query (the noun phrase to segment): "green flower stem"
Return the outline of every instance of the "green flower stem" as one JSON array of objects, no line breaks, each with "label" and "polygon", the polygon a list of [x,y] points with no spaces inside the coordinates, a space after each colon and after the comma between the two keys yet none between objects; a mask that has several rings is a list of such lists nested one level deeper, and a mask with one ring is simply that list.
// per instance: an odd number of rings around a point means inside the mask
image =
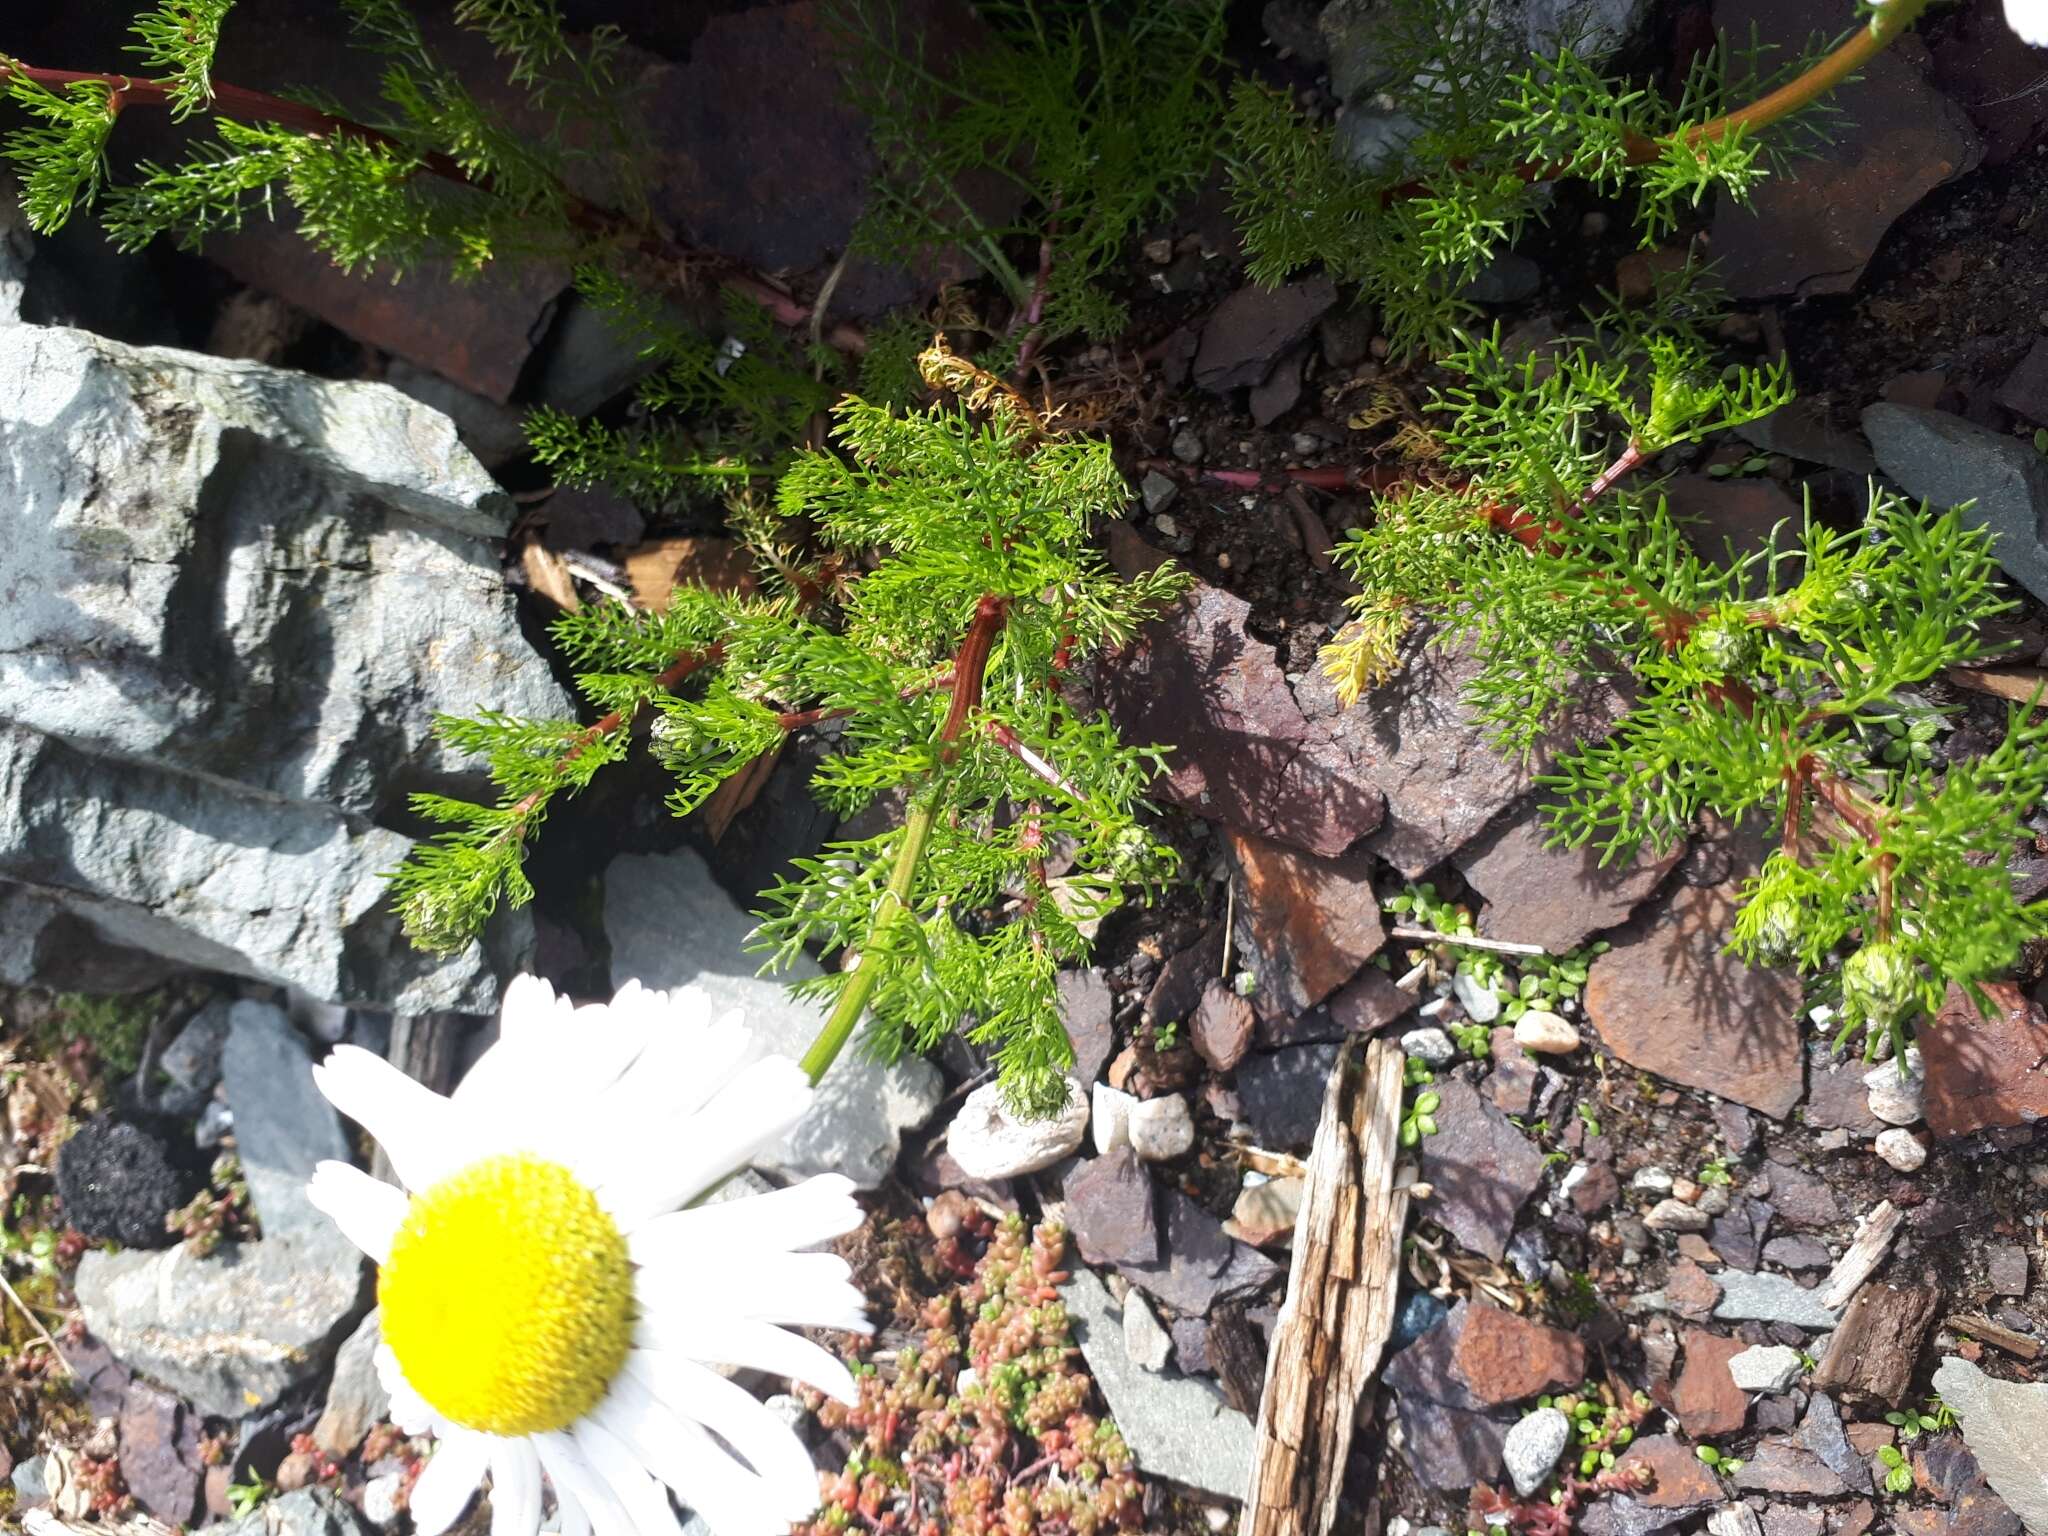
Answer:
[{"label": "green flower stem", "polygon": [[799,1064],[814,1084],[821,1080],[851,1036],[883,967],[866,962],[879,954],[883,937],[907,910],[914,875],[936,818],[939,798],[935,792],[914,807],[905,823],[905,835],[888,885],[879,903],[865,954],[838,995],[833,1012]]},{"label": "green flower stem", "polygon": [[865,950],[840,992],[826,1023],[799,1063],[814,1084],[821,1080],[853,1033],[881,973],[882,940],[907,911],[917,866],[928,842],[940,805],[939,781],[954,756],[957,739],[970,713],[979,704],[987,664],[1008,612],[1008,601],[990,594],[980,600],[954,663],[952,698],[938,741],[938,766],[927,794],[912,806],[890,879],[877,907]]}]

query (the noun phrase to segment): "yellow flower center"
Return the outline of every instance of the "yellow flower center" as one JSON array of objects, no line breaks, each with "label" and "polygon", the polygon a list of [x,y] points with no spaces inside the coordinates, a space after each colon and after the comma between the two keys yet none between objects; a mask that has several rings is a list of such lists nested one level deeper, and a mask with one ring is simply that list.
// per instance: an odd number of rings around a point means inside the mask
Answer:
[{"label": "yellow flower center", "polygon": [[382,1331],[412,1387],[443,1417],[470,1428],[506,1437],[564,1428],[594,1408],[625,1361],[632,1329],[632,1271],[624,1238],[588,1188],[559,1164],[519,1154],[488,1157],[414,1194],[379,1277]]}]

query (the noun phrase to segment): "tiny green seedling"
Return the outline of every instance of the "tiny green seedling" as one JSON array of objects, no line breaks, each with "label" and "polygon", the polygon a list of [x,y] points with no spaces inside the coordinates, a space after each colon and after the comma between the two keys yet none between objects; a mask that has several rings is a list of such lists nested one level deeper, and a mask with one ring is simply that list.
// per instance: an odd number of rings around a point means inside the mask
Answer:
[{"label": "tiny green seedling", "polygon": [[1399,1134],[1400,1144],[1405,1147],[1415,1147],[1422,1137],[1436,1135],[1438,1127],[1433,1115],[1440,1105],[1440,1095],[1432,1090],[1418,1094],[1401,1122]]},{"label": "tiny green seedling", "polygon": [[1884,1486],[1887,1491],[1896,1494],[1902,1494],[1910,1491],[1914,1484],[1914,1476],[1906,1457],[1894,1446],[1884,1445],[1877,1448],[1877,1459],[1885,1469]]}]

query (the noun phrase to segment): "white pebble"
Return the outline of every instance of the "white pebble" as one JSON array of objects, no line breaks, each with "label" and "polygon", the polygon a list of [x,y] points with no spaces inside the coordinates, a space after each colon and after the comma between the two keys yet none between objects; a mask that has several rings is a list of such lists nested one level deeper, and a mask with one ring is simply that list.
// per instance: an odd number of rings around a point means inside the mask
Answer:
[{"label": "white pebble", "polygon": [[947,1131],[947,1148],[968,1178],[996,1180],[1046,1169],[1078,1148],[1088,1130],[1089,1100],[1079,1081],[1066,1078],[1067,1102],[1057,1114],[1045,1119],[1024,1120],[1013,1117],[1003,1100],[1001,1083],[990,1082],[969,1095]]},{"label": "white pebble", "polygon": [[1093,1143],[1098,1154],[1105,1155],[1130,1142],[1129,1128],[1131,1112],[1139,1102],[1134,1096],[1117,1089],[1105,1082],[1098,1081],[1092,1087]]},{"label": "white pebble", "polygon": [[1906,1070],[1902,1073],[1897,1060],[1882,1062],[1865,1075],[1870,1113],[1892,1126],[1908,1126],[1920,1121],[1923,1111],[1924,1072],[1919,1047],[1911,1046],[1906,1051]]},{"label": "white pebble", "polygon": [[1508,1432],[1503,1446],[1502,1459],[1519,1495],[1525,1498],[1532,1496],[1550,1474],[1569,1442],[1572,1424],[1563,1413],[1554,1407],[1541,1408],[1519,1420]]},{"label": "white pebble", "polygon": [[1498,1018],[1502,1007],[1501,1001],[1491,988],[1464,971],[1460,971],[1453,978],[1453,987],[1459,1001],[1472,1021],[1481,1024],[1490,1024]]},{"label": "white pebble", "polygon": [[1195,1137],[1195,1127],[1185,1098],[1177,1093],[1160,1098],[1139,1102],[1129,1109],[1127,1133],[1131,1144],[1141,1159],[1150,1162],[1166,1161],[1180,1156],[1191,1150]]},{"label": "white pebble", "polygon": [[1644,1225],[1653,1231],[1698,1232],[1705,1230],[1711,1222],[1706,1212],[1676,1199],[1665,1199],[1657,1204],[1643,1218]]},{"label": "white pebble", "polygon": [[1448,1066],[1456,1057],[1456,1048],[1446,1032],[1440,1028],[1428,1027],[1409,1031],[1401,1037],[1403,1052],[1432,1066]]},{"label": "white pebble", "polygon": [[1927,1151],[1924,1145],[1906,1129],[1893,1127],[1879,1134],[1874,1143],[1876,1152],[1893,1169],[1900,1172],[1912,1172],[1923,1166],[1927,1158]]},{"label": "white pebble", "polygon": [[1532,1009],[1523,1013],[1514,1026],[1514,1037],[1517,1047],[1540,1054],[1567,1054],[1578,1049],[1581,1043],[1580,1033],[1569,1021],[1547,1010]]},{"label": "white pebble", "polygon": [[1786,1345],[1751,1347],[1732,1356],[1726,1364],[1735,1386],[1744,1391],[1773,1394],[1786,1392],[1801,1377],[1803,1366],[1799,1352]]},{"label": "white pebble", "polygon": [[1671,1174],[1660,1166],[1650,1166],[1638,1170],[1631,1178],[1630,1187],[1638,1191],[1654,1193],[1668,1193],[1674,1188],[1674,1180]]}]

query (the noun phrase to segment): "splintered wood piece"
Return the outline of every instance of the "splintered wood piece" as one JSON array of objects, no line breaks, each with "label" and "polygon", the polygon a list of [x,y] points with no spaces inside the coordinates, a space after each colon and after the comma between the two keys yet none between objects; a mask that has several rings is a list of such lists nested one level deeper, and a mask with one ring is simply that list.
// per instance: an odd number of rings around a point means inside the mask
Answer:
[{"label": "splintered wood piece", "polygon": [[1897,1286],[1881,1283],[1864,1286],[1853,1299],[1812,1377],[1813,1388],[1874,1400],[1896,1409],[1905,1399],[1923,1343],[1935,1320],[1941,1297],[1935,1286]]},{"label": "splintered wood piece", "polygon": [[1980,1314],[1954,1313],[1946,1319],[1946,1326],[1952,1330],[1976,1338],[2027,1361],[2037,1359],[2043,1349],[2039,1340],[2005,1327]]},{"label": "splintered wood piece", "polygon": [[1253,1471],[1239,1536],[1328,1536],[1335,1522],[1354,1423],[1365,1390],[1375,1377],[1394,1323],[1400,1241],[1409,1195],[1393,1188],[1404,1073],[1403,1053],[1391,1040],[1371,1040],[1361,1062],[1355,1045],[1341,1051],[1329,1080],[1311,1155],[1295,1238],[1287,1297],[1277,1320],[1255,1432]]},{"label": "splintered wood piece", "polygon": [[1903,1213],[1885,1200],[1860,1219],[1855,1240],[1832,1269],[1823,1289],[1822,1305],[1831,1310],[1839,1309],[1849,1302],[1882,1262],[1903,1220]]}]

